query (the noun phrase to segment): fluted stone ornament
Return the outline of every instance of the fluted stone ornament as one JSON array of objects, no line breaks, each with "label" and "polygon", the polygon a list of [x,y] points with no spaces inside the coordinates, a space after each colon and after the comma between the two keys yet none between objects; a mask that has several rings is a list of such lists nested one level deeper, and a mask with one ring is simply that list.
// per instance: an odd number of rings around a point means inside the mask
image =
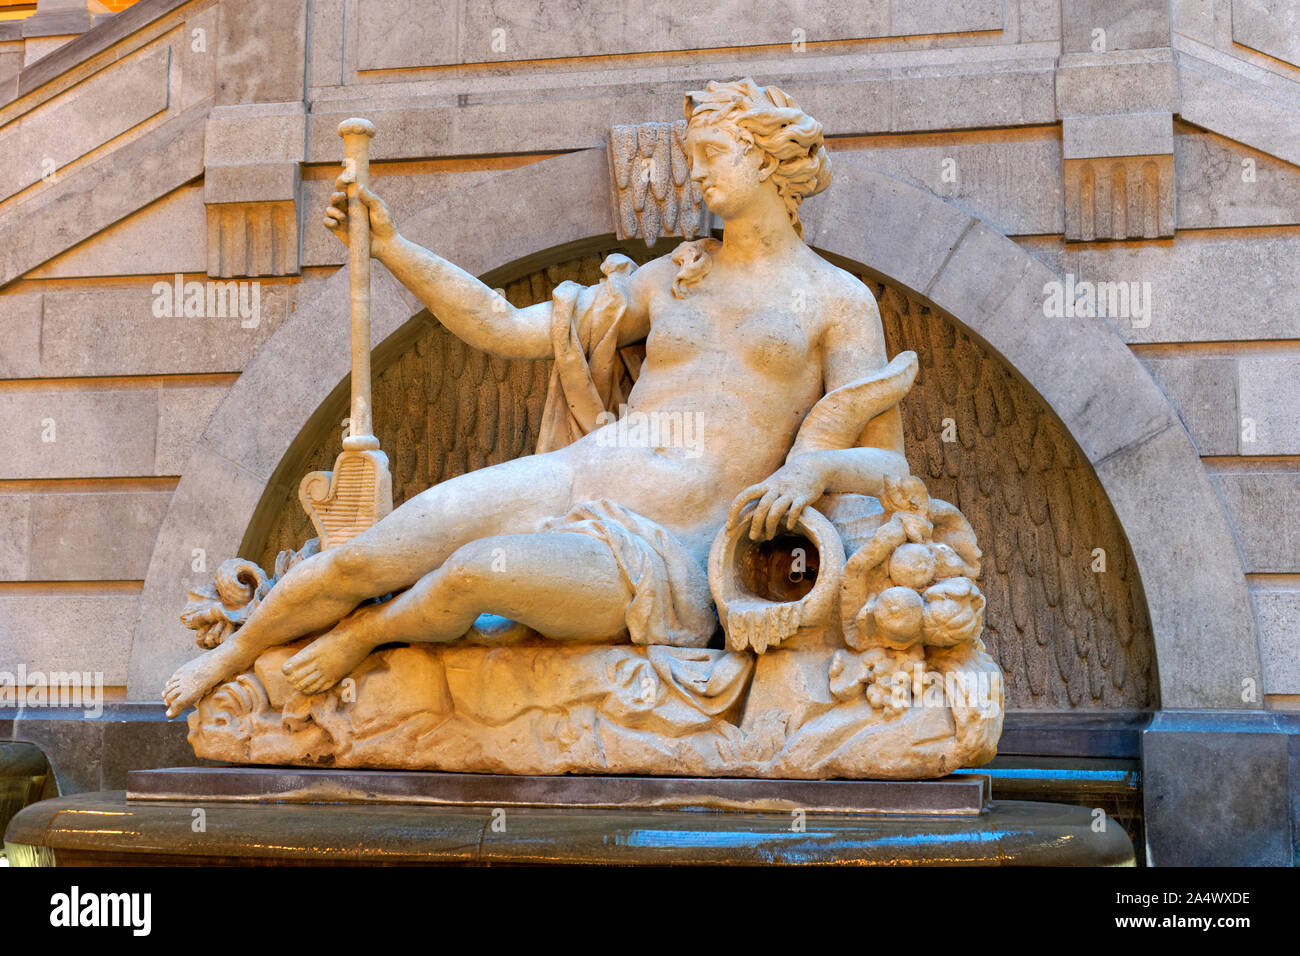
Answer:
[{"label": "fluted stone ornament", "polygon": [[[223,567],[212,587],[194,592],[185,619],[210,649],[177,671],[164,692],[173,717],[192,705],[190,739],[199,757],[236,762],[540,774],[603,773],[879,778],[934,777],[993,757],[1003,718],[1002,674],[981,643],[985,602],[978,585],[980,552],[967,521],[908,472],[899,406],[919,373],[914,352],[888,359],[876,299],[861,281],[825,261],[804,243],[798,206],[831,183],[821,126],[782,91],[744,79],[688,94],[680,150],[692,188],[725,226],[722,239],[692,238],[644,266],[611,254],[594,285],[562,282],[546,302],[520,309],[455,265],[403,238],[383,201],[350,168],[326,213],[326,226],[351,245],[356,333],[357,276],[369,270],[362,242],[456,337],[499,359],[552,360],[534,454],[482,467],[434,485],[331,547],[325,539],[282,554],[273,575],[243,565]],[[370,427],[368,402],[357,405],[359,383],[369,391],[368,330],[354,337],[353,426]],[[642,184],[672,207],[662,174]]]}]

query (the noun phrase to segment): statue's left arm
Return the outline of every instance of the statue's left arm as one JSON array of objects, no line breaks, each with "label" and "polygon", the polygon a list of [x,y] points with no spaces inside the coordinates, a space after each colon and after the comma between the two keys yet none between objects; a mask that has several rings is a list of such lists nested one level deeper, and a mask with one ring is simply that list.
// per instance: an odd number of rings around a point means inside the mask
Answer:
[{"label": "statue's left arm", "polygon": [[[806,441],[803,429],[791,455],[791,460],[810,459],[826,477],[824,492],[851,492],[873,495],[879,494],[882,474],[905,476],[910,472],[905,456],[901,411],[896,403],[869,421],[858,436],[854,447],[831,449],[805,449]],[[886,345],[878,306],[872,293],[863,286],[845,296],[826,327],[823,339],[824,390],[827,396],[859,380],[869,371],[884,368],[887,363]]]},{"label": "statue's left arm", "polygon": [[[805,508],[827,493],[848,492],[879,496],[884,475],[906,476],[910,472],[904,453],[902,421],[896,398],[906,391],[915,375],[915,356],[907,352],[886,365],[886,349],[878,307],[870,291],[861,286],[849,290],[836,302],[822,334],[822,362],[825,397],[809,414],[784,465],[769,478],[745,490],[733,501],[727,524],[733,527],[749,502],[759,502],[750,516],[752,539],[773,538],[783,522],[792,529]],[[860,414],[874,402],[886,407],[862,424]]]}]

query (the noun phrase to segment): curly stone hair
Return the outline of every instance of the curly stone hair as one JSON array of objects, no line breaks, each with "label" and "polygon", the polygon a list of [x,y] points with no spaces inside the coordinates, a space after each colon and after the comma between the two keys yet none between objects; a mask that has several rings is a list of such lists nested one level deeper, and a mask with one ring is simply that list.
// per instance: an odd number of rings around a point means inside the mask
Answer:
[{"label": "curly stone hair", "polygon": [[822,125],[801,110],[792,97],[775,86],[762,87],[748,77],[731,83],[709,82],[705,90],[686,93],[684,108],[687,123],[723,124],[734,127],[744,141],[751,143],[777,164],[772,176],[797,234],[803,239],[803,228],[797,211],[802,200],[827,188],[831,177],[829,157],[824,147]]}]

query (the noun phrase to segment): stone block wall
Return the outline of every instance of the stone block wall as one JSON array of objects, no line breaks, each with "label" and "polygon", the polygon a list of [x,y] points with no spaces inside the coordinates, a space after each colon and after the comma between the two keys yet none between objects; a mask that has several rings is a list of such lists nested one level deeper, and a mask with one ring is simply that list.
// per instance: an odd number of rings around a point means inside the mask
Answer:
[{"label": "stone block wall", "polygon": [[[54,669],[65,662],[101,673],[120,699],[154,700],[158,687],[127,678],[138,628],[179,613],[185,583],[200,584],[227,554],[208,554],[200,514],[172,608],[140,607],[142,588],[174,488],[213,451],[198,446],[208,419],[263,344],[344,263],[343,248],[318,224],[340,162],[339,120],[363,114],[376,123],[373,178],[400,220],[508,170],[603,144],[612,124],[677,120],[684,89],[745,74],[783,87],[825,124],[834,162],[863,164],[931,192],[1011,238],[1066,280],[1137,284],[1141,306],[1108,319],[1175,405],[1230,519],[1254,605],[1264,672],[1260,700],[1273,708],[1300,709],[1300,174],[1300,55],[1292,41],[1296,4],[1232,0],[896,0],[696,5],[599,0],[562,17],[535,0],[480,5],[466,0],[143,0],[34,56],[36,38],[0,21],[0,435],[0,668]],[[256,282],[258,318],[184,314],[184,283]],[[291,396],[268,396],[265,414],[300,414]]]}]

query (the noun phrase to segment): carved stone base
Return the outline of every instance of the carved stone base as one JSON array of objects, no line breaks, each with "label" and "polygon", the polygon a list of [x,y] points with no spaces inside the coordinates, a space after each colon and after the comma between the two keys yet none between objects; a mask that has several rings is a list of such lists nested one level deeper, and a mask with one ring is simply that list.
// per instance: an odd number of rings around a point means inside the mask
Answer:
[{"label": "carved stone base", "polygon": [[881,706],[878,682],[888,678],[872,655],[828,647],[784,647],[764,653],[627,645],[568,646],[536,641],[508,646],[410,646],[377,650],[330,692],[305,698],[288,686],[280,667],[303,643],[269,650],[245,673],[208,694],[189,718],[190,743],[201,758],[238,763],[437,770],[540,775],[571,773],[878,779],[930,778],[987,762],[994,754],[1004,717],[999,668],[977,643],[901,663],[914,678]]}]

